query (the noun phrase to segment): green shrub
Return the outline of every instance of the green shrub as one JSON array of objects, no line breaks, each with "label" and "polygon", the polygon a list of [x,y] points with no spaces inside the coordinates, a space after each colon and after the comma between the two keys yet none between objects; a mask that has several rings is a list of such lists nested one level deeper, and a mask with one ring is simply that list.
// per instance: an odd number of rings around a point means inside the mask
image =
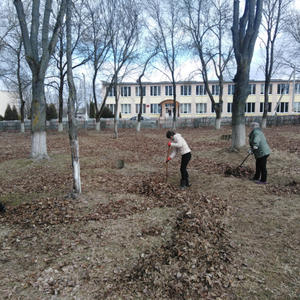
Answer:
[{"label": "green shrub", "polygon": [[13,109],[10,108],[12,107],[8,104],[5,112],[4,119],[5,120],[18,120],[19,118],[17,110],[14,104]]},{"label": "green shrub", "polygon": [[55,106],[52,102],[49,106],[47,103],[46,108],[46,120],[48,121],[52,119],[57,119],[57,111]]},{"label": "green shrub", "polygon": [[106,106],[104,106],[103,111],[101,117],[104,118],[113,118],[114,116],[111,110]]}]

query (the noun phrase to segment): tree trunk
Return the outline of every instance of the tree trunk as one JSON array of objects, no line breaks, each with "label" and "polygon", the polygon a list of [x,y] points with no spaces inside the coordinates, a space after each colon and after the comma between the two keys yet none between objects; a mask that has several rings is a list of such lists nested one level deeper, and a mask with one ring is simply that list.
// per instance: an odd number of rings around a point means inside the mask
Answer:
[{"label": "tree trunk", "polygon": [[[119,100],[117,92],[117,84],[116,79],[117,81],[117,76],[115,76],[114,88],[115,98],[115,103],[116,107],[115,107],[114,124],[114,138],[118,139],[118,118],[119,120],[118,111],[118,102]],[[115,70],[115,74],[117,73]]]},{"label": "tree trunk", "polygon": [[118,119],[116,118],[114,118],[114,138],[116,138],[117,140],[118,136]]},{"label": "tree trunk", "polygon": [[141,121],[137,121],[136,131],[139,132],[140,132],[141,128]]},{"label": "tree trunk", "polygon": [[264,97],[264,101],[263,114],[261,127],[264,128],[266,128],[267,124],[267,117],[269,102],[269,96],[270,80],[271,80],[267,74],[265,81]]},{"label": "tree trunk", "polygon": [[267,126],[267,117],[263,117],[262,120],[261,126],[262,128],[266,128]]},{"label": "tree trunk", "polygon": [[99,131],[101,130],[100,123],[100,119],[98,120],[96,120],[96,124],[95,127],[96,131],[100,132]]},{"label": "tree trunk", "polygon": [[221,127],[221,118],[216,118],[215,125],[215,129],[219,130]]},{"label": "tree trunk", "polygon": [[233,96],[232,113],[232,149],[239,149],[247,144],[245,140],[246,135],[245,130],[245,105],[249,92],[249,87],[248,89],[249,81],[249,71],[250,63],[247,68],[247,62],[237,67],[237,73],[234,79],[235,84],[236,84],[235,88],[235,92]]},{"label": "tree trunk", "polygon": [[58,132],[63,132],[63,124],[64,123],[60,122],[58,124]]},{"label": "tree trunk", "polygon": [[63,131],[63,91],[64,81],[64,77],[61,71],[60,77],[59,94],[59,113],[58,120],[59,124],[58,127],[58,131],[61,132]]},{"label": "tree trunk", "polygon": [[23,133],[25,132],[25,126],[24,121],[22,122],[21,120],[21,123],[20,132]]},{"label": "tree trunk", "polygon": [[175,131],[176,129],[176,101],[177,100],[176,85],[174,75],[175,74],[172,74],[172,78],[173,80],[172,84],[173,88],[173,106],[174,104],[173,111],[173,115],[172,130]]},{"label": "tree trunk", "polygon": [[68,105],[68,111],[69,133],[69,138],[71,150],[72,163],[73,183],[73,192],[75,195],[81,193],[80,164],[79,159],[79,147],[75,114],[76,91],[73,78],[72,67],[72,54],[71,50],[72,48],[71,43],[72,37],[71,33],[72,5],[71,0],[67,0],[66,28],[67,32],[67,73],[69,90]]},{"label": "tree trunk", "polygon": [[248,0],[244,1],[244,14],[240,17],[240,0],[234,0],[233,21],[232,31],[233,45],[237,66],[237,71],[234,78],[235,86],[235,91],[233,96],[232,115],[232,149],[237,148],[238,149],[245,145],[245,105],[249,92],[249,76],[250,66],[253,55],[254,48],[257,37],[260,24],[261,24],[263,0]]},{"label": "tree trunk", "polygon": [[44,95],[44,81],[37,76],[39,75],[33,74],[32,93],[32,98],[31,113],[32,111],[31,120],[32,142],[31,158],[36,159],[43,159],[48,158],[47,150],[46,133],[46,105]]}]

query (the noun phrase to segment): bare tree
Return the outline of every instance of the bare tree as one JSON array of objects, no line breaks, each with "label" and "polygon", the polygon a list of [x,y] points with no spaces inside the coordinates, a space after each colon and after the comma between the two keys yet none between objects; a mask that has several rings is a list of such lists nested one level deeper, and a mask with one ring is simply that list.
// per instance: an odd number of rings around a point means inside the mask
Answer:
[{"label": "bare tree", "polygon": [[155,48],[153,52],[149,54],[144,63],[142,71],[138,78],[137,82],[139,86],[139,92],[140,100],[138,116],[137,120],[137,124],[136,128],[137,132],[140,132],[141,125],[141,121],[143,109],[143,100],[144,94],[142,82],[142,79],[144,76],[149,63],[157,54],[158,52],[157,48]]},{"label": "bare tree", "polygon": [[111,21],[114,20],[110,17],[113,13],[112,8],[110,4],[110,0],[95,3],[94,1],[87,1],[86,6],[89,23],[89,31],[87,31],[84,37],[85,41],[90,45],[92,56],[91,60],[93,68],[92,84],[93,96],[93,100],[95,109],[96,119],[96,130],[99,131],[100,127],[101,108],[98,104],[97,89],[97,78],[101,69],[107,58],[109,53],[112,35],[111,34],[112,26]]},{"label": "bare tree", "polygon": [[265,76],[264,91],[264,105],[262,123],[262,128],[265,128],[267,123],[267,118],[269,103],[269,94],[271,79],[273,75],[274,71],[275,55],[275,43],[277,39],[279,34],[283,28],[284,15],[288,7],[292,0],[265,0],[263,7],[263,14],[262,27],[264,30],[262,33],[264,37],[261,37],[265,50],[265,63],[264,72]]},{"label": "bare tree", "polygon": [[232,148],[238,149],[245,145],[246,140],[245,119],[245,105],[249,92],[249,77],[250,65],[252,60],[255,43],[258,35],[258,32],[262,17],[262,8],[263,0],[245,0],[244,13],[240,18],[240,0],[234,0],[232,33],[234,53],[237,65],[237,70],[234,78],[235,88],[233,97],[232,118]]},{"label": "bare tree", "polygon": [[[71,65],[73,70],[85,64],[90,60],[90,56],[88,52],[87,47],[84,47],[84,42],[82,37],[88,29],[88,25],[86,25],[86,21],[87,17],[85,14],[83,8],[84,2],[85,1],[81,0],[76,2],[76,6],[74,6],[74,10],[72,19],[73,21],[72,34],[74,38],[72,40],[72,59],[75,63]],[[62,26],[59,32],[59,36],[56,51],[53,56],[56,63],[56,67],[58,71],[58,113],[58,131],[63,131],[63,112],[64,94],[65,78],[67,74],[66,46],[65,26]],[[73,54],[77,54],[76,56]]]},{"label": "bare tree", "polygon": [[134,0],[120,0],[114,1],[112,0],[113,16],[112,14],[111,49],[111,54],[113,74],[110,85],[114,91],[116,108],[114,114],[114,132],[115,138],[118,138],[118,119],[119,117],[118,112],[119,94],[118,85],[127,73],[130,65],[134,59],[139,36],[139,15],[140,11],[137,2]]},{"label": "bare tree", "polygon": [[[59,30],[61,26],[65,13],[66,5],[66,0],[62,0],[59,7],[59,12],[57,15],[51,37],[49,39],[50,31],[50,25],[52,6],[52,0],[45,0],[45,5],[43,10],[40,6],[40,0],[33,0],[32,5],[30,25],[30,34],[29,32],[22,0],[14,0],[14,4],[17,12],[18,18],[20,24],[25,51],[26,59],[32,73],[32,102],[31,109],[32,113],[31,118],[32,143],[31,152],[31,157],[35,159],[42,159],[48,157],[47,151],[46,132],[46,105],[44,95],[44,81],[50,58],[54,51],[57,42]],[[41,9],[43,12],[42,27],[40,31],[40,21]],[[39,33],[41,33],[41,39],[39,44]]]},{"label": "bare tree", "polygon": [[161,60],[166,68],[166,71],[162,72],[169,78],[173,88],[173,121],[172,128],[176,130],[176,111],[177,93],[176,88],[177,84],[176,73],[177,67],[179,60],[179,55],[183,48],[184,32],[182,28],[180,20],[181,18],[181,9],[178,1],[168,0],[164,1],[154,0],[149,0],[146,4],[150,17],[148,27],[157,48],[158,48],[161,56]]},{"label": "bare tree", "polygon": [[80,165],[79,158],[79,146],[77,130],[75,114],[76,90],[74,83],[73,77],[72,64],[72,29],[72,7],[73,5],[72,0],[66,0],[67,5],[66,16],[66,29],[67,45],[66,49],[67,59],[67,75],[69,91],[68,104],[68,114],[69,134],[69,138],[71,150],[72,163],[73,179],[73,194],[76,195],[81,193]]},{"label": "bare tree", "polygon": [[21,130],[21,133],[25,131],[24,121],[25,115],[25,102],[23,94],[30,84],[31,80],[28,71],[24,63],[25,59],[24,55],[22,38],[21,33],[18,26],[18,21],[14,12],[14,7],[9,4],[11,3],[6,3],[5,7],[2,7],[1,15],[2,14],[6,16],[5,20],[7,21],[3,25],[4,30],[3,32],[3,36],[0,37],[0,42],[2,46],[2,55],[0,60],[1,68],[1,73],[3,81],[9,88],[9,89],[14,91],[18,94],[20,101]]},{"label": "bare tree", "polygon": [[[220,129],[223,106],[224,74],[229,63],[232,58],[232,53],[233,51],[231,43],[226,43],[226,37],[230,31],[229,24],[232,15],[231,10],[232,10],[228,0],[219,1],[196,0],[198,1],[188,0],[184,0],[184,8],[186,12],[186,20],[184,25],[188,32],[191,38],[191,47],[198,57],[201,64],[201,72],[206,91],[210,99],[216,114],[216,121],[215,125],[216,129]],[[210,65],[212,65],[214,72],[218,79],[218,85],[215,91],[213,92],[209,85],[209,77]],[[218,95],[218,102],[215,98],[214,95]]]},{"label": "bare tree", "polygon": [[6,32],[6,36],[2,39],[3,49],[3,53],[1,63],[3,70],[2,74],[3,76],[3,80],[10,89],[16,91],[19,97],[20,103],[21,128],[21,132],[25,131],[24,121],[25,115],[25,101],[24,92],[29,86],[31,82],[31,77],[29,74],[30,71],[26,65],[23,47],[23,43],[21,33],[18,25],[18,21],[15,13],[14,12],[14,8],[9,5],[5,9],[5,13],[10,16],[7,20],[6,28],[10,28]]}]

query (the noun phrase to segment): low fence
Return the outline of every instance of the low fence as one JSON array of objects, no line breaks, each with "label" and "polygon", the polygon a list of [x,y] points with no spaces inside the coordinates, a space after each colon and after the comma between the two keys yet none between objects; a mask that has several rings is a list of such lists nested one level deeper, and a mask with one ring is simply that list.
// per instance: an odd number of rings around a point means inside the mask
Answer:
[{"label": "low fence", "polygon": [[[176,120],[176,128],[183,128],[187,127],[192,128],[196,128],[210,126],[214,126],[215,122],[215,117],[204,117],[200,118],[180,118]],[[291,125],[300,124],[300,115],[286,115],[284,116],[268,116],[267,121],[267,126],[271,127],[272,126]],[[148,128],[152,129],[161,128],[172,128],[172,119],[162,120],[150,119],[152,120],[145,120],[141,121],[141,128]],[[0,121],[0,131],[20,131],[21,127],[20,121]],[[96,123],[95,119],[81,120],[77,120],[78,129],[85,129],[92,130],[96,128]],[[122,119],[118,119],[118,128],[135,128],[137,121]],[[101,119],[100,124],[100,129],[112,129],[114,125],[114,119]],[[58,120],[47,121],[46,126],[47,130],[58,130]],[[254,117],[246,116],[246,124],[250,124],[252,122],[261,122],[261,116],[252,116]],[[224,117],[222,120],[222,125],[231,125],[232,120],[231,117]],[[31,121],[27,119],[24,123],[25,127],[25,131],[30,131],[31,127]],[[63,120],[63,127],[66,131],[68,127],[68,122]]]}]

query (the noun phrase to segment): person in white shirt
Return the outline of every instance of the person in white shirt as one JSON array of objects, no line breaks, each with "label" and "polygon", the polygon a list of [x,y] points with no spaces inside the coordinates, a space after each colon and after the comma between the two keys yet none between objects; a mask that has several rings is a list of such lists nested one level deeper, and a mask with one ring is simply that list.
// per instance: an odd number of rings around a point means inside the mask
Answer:
[{"label": "person in white shirt", "polygon": [[171,152],[169,157],[167,158],[166,163],[167,163],[176,156],[177,153],[181,154],[181,165],[180,169],[181,175],[181,179],[180,184],[181,188],[190,187],[191,185],[189,182],[189,175],[187,171],[187,166],[191,158],[191,150],[188,145],[184,138],[178,133],[173,132],[175,131],[167,131],[166,136],[166,137],[171,140],[168,142],[168,146],[171,147]]}]

